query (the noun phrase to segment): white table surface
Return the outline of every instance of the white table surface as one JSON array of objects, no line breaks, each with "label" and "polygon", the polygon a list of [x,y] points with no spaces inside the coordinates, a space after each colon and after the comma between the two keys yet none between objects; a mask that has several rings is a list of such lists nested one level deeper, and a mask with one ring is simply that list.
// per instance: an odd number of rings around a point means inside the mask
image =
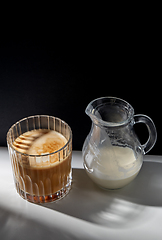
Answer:
[{"label": "white table surface", "polygon": [[39,205],[28,202],[21,198],[17,193],[15,189],[13,179],[10,161],[7,149],[1,147],[0,150],[0,239],[6,240],[10,239],[14,240],[21,239],[40,240],[49,239],[63,240],[70,239],[78,239],[82,240],[86,239],[101,240],[112,239],[119,240],[136,239],[158,240],[162,240],[162,156],[145,155],[143,166],[139,174],[135,180],[123,189],[108,191],[103,190],[96,186],[88,177],[82,165],[82,161],[81,152],[73,151],[73,157],[72,161],[73,171],[73,179],[72,188],[69,194],[61,200],[56,202]]}]

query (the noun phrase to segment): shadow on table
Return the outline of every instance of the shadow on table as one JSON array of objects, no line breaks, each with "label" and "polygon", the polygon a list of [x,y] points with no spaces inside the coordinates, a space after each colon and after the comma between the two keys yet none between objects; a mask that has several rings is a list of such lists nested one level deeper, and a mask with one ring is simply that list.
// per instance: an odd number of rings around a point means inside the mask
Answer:
[{"label": "shadow on table", "polygon": [[56,240],[71,239],[81,239],[79,238],[73,238],[73,236],[69,233],[65,232],[60,228],[52,227],[52,228],[31,219],[27,218],[22,215],[18,213],[13,212],[7,209],[0,207],[0,239],[3,240],[15,240],[19,239],[28,240],[28,239],[33,240],[39,239],[40,240],[48,239],[49,240],[58,239]]},{"label": "shadow on table", "polygon": [[[70,192],[66,197],[59,201],[51,203],[47,203],[43,205],[43,206],[80,219],[90,222],[108,226],[115,227],[129,226],[137,221],[138,222],[147,220],[148,216],[148,210],[146,212],[146,206],[162,206],[162,163],[158,162],[144,162],[141,170],[139,174],[134,181],[127,186],[121,189],[117,190],[112,190],[106,191],[100,188],[91,181],[87,175],[84,169],[73,169],[73,181],[72,188]],[[149,214],[151,214],[150,210]]]}]

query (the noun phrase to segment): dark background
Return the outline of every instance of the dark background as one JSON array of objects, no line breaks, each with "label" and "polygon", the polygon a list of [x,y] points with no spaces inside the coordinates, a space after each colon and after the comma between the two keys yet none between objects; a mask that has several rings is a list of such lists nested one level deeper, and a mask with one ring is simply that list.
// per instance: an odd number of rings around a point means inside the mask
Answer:
[{"label": "dark background", "polygon": [[[160,142],[161,122],[161,75],[160,71],[161,67],[160,62],[161,55],[159,52],[159,38],[157,30],[149,25],[143,29],[134,28],[130,32],[130,28],[126,28],[126,32],[122,31],[118,31],[115,35],[109,33],[109,28],[103,35],[103,31],[83,34],[79,33],[70,38],[66,33],[60,41],[55,35],[51,36],[38,36],[37,38],[26,36],[15,39],[12,34],[9,38],[1,38],[0,45],[0,146],[6,146],[6,134],[11,125],[17,121],[27,116],[39,114],[44,114],[56,116],[64,120],[71,126],[73,134],[73,150],[81,150],[84,141],[91,127],[91,121],[85,113],[85,108],[90,101],[96,98],[106,96],[113,96],[121,98],[129,102],[134,107],[136,115],[138,113],[147,115],[152,118],[156,126],[158,135],[158,139],[156,144],[149,154],[162,155]],[[148,134],[146,128],[140,125],[136,128],[142,143],[146,141]]]}]

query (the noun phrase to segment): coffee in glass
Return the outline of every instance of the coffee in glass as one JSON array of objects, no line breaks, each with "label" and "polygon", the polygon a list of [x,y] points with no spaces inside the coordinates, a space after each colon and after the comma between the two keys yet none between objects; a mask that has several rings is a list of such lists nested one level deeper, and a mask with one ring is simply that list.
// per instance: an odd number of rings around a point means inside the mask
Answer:
[{"label": "coffee in glass", "polygon": [[54,201],[64,197],[69,191],[71,187],[72,175],[71,165],[72,145],[72,135],[71,130],[67,123],[58,118],[42,115],[25,118],[23,119],[12,126],[7,133],[7,142],[12,165],[14,180],[18,193],[24,198],[32,202],[40,203]]}]

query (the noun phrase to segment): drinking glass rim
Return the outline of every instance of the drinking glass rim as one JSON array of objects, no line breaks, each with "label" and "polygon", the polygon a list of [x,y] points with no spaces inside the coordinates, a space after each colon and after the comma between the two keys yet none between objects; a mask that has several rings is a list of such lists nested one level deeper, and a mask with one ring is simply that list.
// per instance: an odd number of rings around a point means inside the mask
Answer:
[{"label": "drinking glass rim", "polygon": [[[65,148],[70,142],[72,138],[72,131],[69,125],[63,120],[57,117],[46,115],[32,115],[34,116],[25,117],[22,119],[13,124],[9,129],[7,133],[7,143],[13,150],[22,155],[32,157],[40,157],[49,156],[59,152]],[[45,117],[54,118],[61,121],[62,122],[67,125],[70,133],[70,136],[66,144],[61,148],[56,151],[55,151],[51,153],[49,153],[38,155],[23,153],[15,149],[12,145],[9,139],[9,135],[10,131],[14,128],[13,127],[17,125],[23,121],[27,120],[25,119],[30,119],[34,117]],[[35,130],[39,130],[37,129],[32,129]],[[40,128],[38,129],[43,129],[41,128]]]}]

